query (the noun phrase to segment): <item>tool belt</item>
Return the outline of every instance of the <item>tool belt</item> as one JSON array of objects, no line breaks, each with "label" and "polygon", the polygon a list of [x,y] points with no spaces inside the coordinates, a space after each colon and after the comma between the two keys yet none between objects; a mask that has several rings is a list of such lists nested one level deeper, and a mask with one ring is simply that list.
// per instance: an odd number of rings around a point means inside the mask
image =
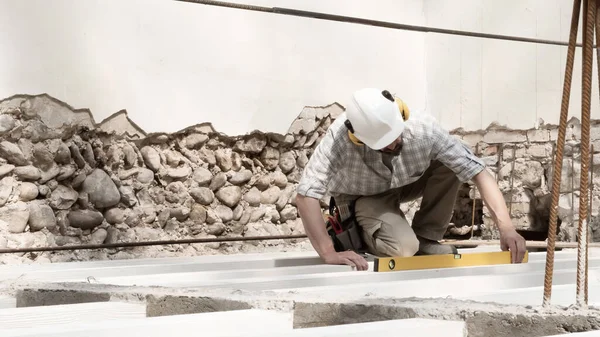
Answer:
[{"label": "tool belt", "polygon": [[366,246],[362,238],[362,228],[359,226],[355,216],[354,207],[355,202],[354,201],[347,205],[337,206],[333,197],[331,197],[329,207],[329,215],[326,219],[326,225],[327,231],[333,242],[335,250],[338,252],[351,250],[358,253],[366,251]]}]

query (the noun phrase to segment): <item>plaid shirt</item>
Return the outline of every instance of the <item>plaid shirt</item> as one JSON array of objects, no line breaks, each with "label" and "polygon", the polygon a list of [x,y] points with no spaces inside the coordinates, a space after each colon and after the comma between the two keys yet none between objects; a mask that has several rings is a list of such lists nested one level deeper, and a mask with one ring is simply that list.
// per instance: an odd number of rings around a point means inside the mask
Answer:
[{"label": "plaid shirt", "polygon": [[346,118],[343,113],[331,125],[315,150],[303,171],[297,190],[298,194],[319,199],[327,195],[336,197],[343,196],[351,196],[356,197],[381,193],[391,189],[407,185],[419,179],[433,160],[438,160],[454,171],[460,181],[465,182],[469,180],[485,168],[483,161],[474,155],[470,148],[441,127],[430,115],[411,115],[403,134],[403,147],[400,154],[392,158],[391,163],[393,172],[384,164],[381,152],[353,144],[348,137],[347,129],[343,123]]}]

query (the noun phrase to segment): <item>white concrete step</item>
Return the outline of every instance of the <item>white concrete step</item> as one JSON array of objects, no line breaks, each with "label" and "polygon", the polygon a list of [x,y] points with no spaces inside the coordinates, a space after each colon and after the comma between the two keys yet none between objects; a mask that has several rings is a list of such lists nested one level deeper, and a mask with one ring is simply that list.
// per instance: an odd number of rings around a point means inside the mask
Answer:
[{"label": "white concrete step", "polygon": [[72,323],[59,326],[45,327],[34,326],[28,329],[23,329],[0,331],[0,337],[79,337],[83,336],[90,337],[109,337],[133,336],[156,337],[193,335],[210,336],[245,336],[253,332],[258,332],[265,335],[282,336],[293,329],[292,313],[269,310],[250,309],[196,314],[191,314],[113,321],[109,323],[98,321],[87,323]]},{"label": "white concrete step", "polygon": [[[186,273],[169,273],[153,274],[141,276],[107,277],[93,277],[97,282],[105,284],[128,286],[157,286],[180,287],[193,287],[206,282],[219,282],[229,280],[247,279],[258,277],[274,277],[292,275],[322,275],[327,278],[327,274],[337,272],[352,271],[351,266],[341,265],[314,265],[312,266],[284,267],[278,268],[250,269],[235,269],[223,271],[190,272]],[[81,282],[81,279],[71,279],[63,281],[68,282]]]},{"label": "white concrete step", "polygon": [[[434,336],[453,337],[467,337],[467,330],[465,322],[459,321],[448,321],[428,319],[399,319],[397,320],[391,320],[374,322],[350,324],[313,328],[298,329],[278,336],[297,337],[368,337],[394,337],[398,336],[407,337],[430,337]],[[277,337],[276,335],[269,335],[262,333],[257,333],[240,334],[239,336],[249,336],[256,337],[260,336]]]},{"label": "white concrete step", "polygon": [[4,296],[0,295],[0,309],[13,308],[17,307],[16,306],[16,300],[14,297],[8,296]]},{"label": "white concrete step", "polygon": [[568,337],[600,337],[600,331],[589,331],[587,332],[568,333],[557,335],[551,335],[545,336],[543,337],[548,337],[552,336],[561,337],[565,336]]},{"label": "white concrete step", "polygon": [[[493,275],[522,274],[532,272],[542,272],[545,268],[545,260],[525,264],[513,265],[499,265],[458,268],[436,269],[382,273],[362,272],[351,271],[348,266],[336,266],[320,264],[309,266],[270,268],[252,268],[251,263],[246,264],[241,271],[232,265],[230,269],[215,271],[205,265],[197,265],[153,266],[146,270],[140,270],[145,267],[116,267],[109,270],[104,268],[100,270],[89,269],[76,271],[66,271],[50,280],[55,281],[84,281],[89,275],[101,283],[119,285],[134,285],[176,287],[234,287],[242,289],[265,290],[281,289],[285,291],[292,289],[329,286],[337,288],[344,285],[354,285],[364,283],[379,283],[396,281],[484,275]],[[555,263],[555,270],[560,271],[566,268],[572,269],[576,267],[576,260],[572,259],[557,259]],[[600,267],[600,258],[590,258],[589,262],[590,268]],[[176,273],[177,269],[185,270],[185,273]],[[204,271],[193,271],[204,267]],[[109,277],[113,274],[119,275],[116,277]],[[225,263],[218,268],[225,268]],[[156,274],[149,274],[153,269]]]},{"label": "white concrete step", "polygon": [[5,336],[6,330],[13,329],[19,329],[35,327],[46,329],[53,326],[60,326],[75,323],[79,323],[103,321],[107,321],[127,319],[140,319],[146,317],[146,305],[141,303],[103,302],[98,302],[96,303],[91,303],[45,306],[31,307],[4,309],[0,309],[0,336]]},{"label": "white concrete step", "polygon": [[286,264],[288,260],[319,258],[315,251],[307,252],[293,252],[271,253],[245,253],[222,255],[206,255],[187,257],[170,257],[148,258],[125,259],[90,261],[59,262],[53,263],[35,264],[5,265],[0,265],[0,276],[3,272],[10,271],[18,272],[52,270],[65,270],[93,268],[124,266],[140,266],[163,265],[182,263],[220,263],[246,261],[270,261],[271,264],[277,264],[276,260],[281,260],[280,263]]},{"label": "white concrete step", "polygon": [[[494,302],[502,304],[531,305],[533,306],[542,304],[544,289],[543,285],[532,287],[511,289],[499,290],[484,293],[472,294],[465,294],[455,297],[460,299],[471,300],[483,302]],[[576,284],[566,284],[564,285],[556,285],[552,287],[551,302],[554,305],[571,306],[576,300]],[[588,289],[588,304],[591,306],[600,306],[600,282],[593,280],[589,280]]]},{"label": "white concrete step", "polygon": [[13,279],[57,282],[78,279],[84,280],[89,277],[97,278],[102,277],[115,277],[140,275],[161,274],[184,272],[227,271],[243,269],[274,269],[293,266],[305,266],[324,265],[319,258],[309,254],[284,256],[280,254],[248,255],[241,254],[236,257],[232,256],[215,256],[200,258],[172,258],[117,261],[89,262],[73,262],[39,265],[39,268],[32,268],[28,265],[24,266],[0,266],[0,281]]},{"label": "white concrete step", "polygon": [[[294,293],[300,297],[313,299],[318,298],[332,300],[338,299],[353,300],[369,297],[397,298],[414,297],[455,297],[488,293],[500,290],[508,290],[521,288],[536,287],[543,283],[544,276],[542,272],[513,275],[463,276],[444,278],[434,278],[430,279],[424,278],[406,281],[356,283],[351,285],[303,287],[299,288],[277,289],[277,285],[273,282],[269,282],[274,292],[282,293],[287,292]],[[573,284],[576,279],[576,270],[563,270],[554,272],[553,285]],[[589,269],[589,280],[600,281],[600,269]],[[245,284],[244,289],[255,287],[263,288],[267,282]],[[227,286],[232,289],[237,288],[238,284]],[[283,281],[278,287],[284,286],[287,282]]]}]

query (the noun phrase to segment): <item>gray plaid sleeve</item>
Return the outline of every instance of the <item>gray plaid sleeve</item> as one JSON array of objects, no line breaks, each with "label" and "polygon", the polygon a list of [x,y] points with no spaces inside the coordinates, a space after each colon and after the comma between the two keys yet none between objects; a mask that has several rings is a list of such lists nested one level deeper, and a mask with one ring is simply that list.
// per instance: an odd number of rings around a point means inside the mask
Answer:
[{"label": "gray plaid sleeve", "polygon": [[315,149],[303,171],[301,178],[297,187],[297,193],[304,196],[320,199],[327,194],[327,188],[333,174],[336,170],[336,165],[340,150],[335,141],[332,130],[328,130],[326,134],[319,143]]},{"label": "gray plaid sleeve", "polygon": [[475,155],[469,147],[458,139],[450,134],[438,124],[433,122],[433,132],[432,136],[433,142],[433,149],[432,151],[433,159],[441,162],[457,174],[458,179],[462,182],[466,182],[470,180],[476,175],[486,168],[483,161]]}]

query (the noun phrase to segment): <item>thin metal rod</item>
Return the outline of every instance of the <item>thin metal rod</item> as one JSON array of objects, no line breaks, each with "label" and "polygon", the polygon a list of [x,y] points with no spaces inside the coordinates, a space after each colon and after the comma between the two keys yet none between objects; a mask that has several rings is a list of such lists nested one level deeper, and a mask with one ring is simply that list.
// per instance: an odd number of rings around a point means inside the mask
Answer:
[{"label": "thin metal rod", "polygon": [[514,170],[516,159],[516,144],[514,144],[512,148],[512,161],[511,165],[510,182],[510,190],[509,211],[509,217],[512,218],[512,209],[514,194]]},{"label": "thin metal rod", "polygon": [[568,114],[574,63],[575,47],[577,37],[580,12],[581,8],[581,0],[574,0],[573,5],[571,23],[564,78],[560,115],[560,119],[557,142],[556,146],[551,197],[550,218],[549,222],[548,237],[544,283],[543,306],[547,307],[550,305],[554,264],[554,254],[556,237],[558,214],[558,206],[563,160],[563,154],[566,135],[566,126]]},{"label": "thin metal rod", "polygon": [[0,254],[13,253],[28,253],[37,252],[60,251],[85,250],[98,249],[123,248],[130,247],[153,246],[161,245],[182,244],[207,243],[224,242],[251,241],[281,240],[284,239],[300,239],[307,238],[307,235],[303,234],[296,235],[262,236],[238,237],[202,238],[198,239],[169,240],[117,243],[109,244],[79,245],[73,245],[49,247],[12,248],[8,249],[0,249]]},{"label": "thin metal rod", "polygon": [[[444,245],[450,245],[467,247],[488,246],[500,246],[500,240],[445,240],[440,242]],[[526,248],[547,248],[548,246],[547,242],[541,241],[526,241]],[[577,242],[555,242],[554,248],[577,248]],[[590,243],[588,247],[596,248],[600,248],[600,243]]]},{"label": "thin metal rod", "polygon": [[[565,46],[569,46],[568,42],[504,35],[465,31],[404,24],[375,20],[346,16],[301,10],[279,7],[268,7],[209,0],[175,0],[175,1],[230,8],[267,13],[286,15],[340,22],[366,25],[394,29],[430,33],[434,33],[454,35],[502,40],[543,44]],[[582,47],[581,43],[575,46]]]}]

